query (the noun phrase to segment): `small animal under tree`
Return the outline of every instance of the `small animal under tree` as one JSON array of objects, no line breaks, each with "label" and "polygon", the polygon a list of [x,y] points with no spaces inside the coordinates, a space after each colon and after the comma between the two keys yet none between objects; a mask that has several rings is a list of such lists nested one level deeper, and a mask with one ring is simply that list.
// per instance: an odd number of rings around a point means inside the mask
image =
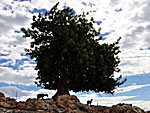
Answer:
[{"label": "small animal under tree", "polygon": [[37,64],[35,70],[39,71],[38,72],[38,76],[35,83],[40,86],[46,89],[55,90],[57,89],[57,91],[53,98],[57,98],[59,95],[63,95],[65,94],[69,95],[69,91],[71,90],[75,92],[84,91],[89,91],[89,90],[97,92],[114,93],[114,89],[124,83],[126,79],[125,78],[122,82],[119,80],[123,77],[114,78],[114,72],[118,72],[121,70],[117,67],[120,61],[117,55],[120,51],[118,45],[120,38],[115,42],[111,44],[105,43],[100,45],[99,41],[103,39],[100,36],[100,29],[96,30],[93,25],[95,22],[93,18],[89,20],[85,19],[88,14],[82,13],[84,14],[77,15],[74,10],[68,7],[61,10],[57,10],[58,2],[51,10],[47,12],[43,15],[39,14],[38,16],[33,16],[33,21],[31,24],[31,28],[26,29],[24,28],[21,29],[24,34],[24,38],[28,37],[32,39],[30,43],[30,49],[26,49],[27,55],[29,55],[31,59],[34,59]]},{"label": "small animal under tree", "polygon": [[38,94],[37,97],[37,99],[44,99],[45,96],[49,97],[48,96],[48,94]]},{"label": "small animal under tree", "polygon": [[92,98],[91,100],[89,100],[87,101],[87,105],[91,105],[91,104],[93,100]]}]

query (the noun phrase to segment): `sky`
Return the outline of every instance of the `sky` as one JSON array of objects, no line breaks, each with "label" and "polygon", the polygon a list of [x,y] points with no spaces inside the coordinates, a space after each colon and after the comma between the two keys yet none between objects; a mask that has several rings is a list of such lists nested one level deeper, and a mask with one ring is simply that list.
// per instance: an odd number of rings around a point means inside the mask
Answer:
[{"label": "sky", "polygon": [[121,74],[124,78],[127,78],[127,82],[123,85],[115,90],[117,91],[113,95],[101,93],[97,94],[91,91],[89,92],[81,92],[75,93],[71,91],[70,93],[77,96],[82,103],[86,103],[86,101],[93,98],[93,105],[100,105],[111,106],[118,103],[126,103],[135,105],[145,110],[150,110],[150,6],[150,0],[0,0],[0,91],[6,94],[6,96],[15,97],[17,91],[17,100],[20,101],[25,100],[28,98],[36,98],[37,93],[48,93],[49,97],[55,94],[56,91],[50,90],[41,89],[40,87],[36,87],[34,83],[37,73],[34,69],[36,65],[35,61],[30,60],[25,54],[24,48],[29,47],[30,39],[26,39],[22,38],[23,33],[19,32],[22,27],[29,28],[32,21],[32,15],[38,15],[38,13],[44,13],[50,10],[57,2],[61,2],[58,7],[60,9],[64,8],[64,6],[68,6],[72,8],[76,11],[76,14],[80,14],[84,12],[91,12],[87,18],[93,17],[96,22],[94,26],[97,30],[100,26],[102,28],[101,33],[104,39],[98,43],[112,43],[116,41],[119,37],[122,37],[119,44],[121,52],[119,55],[121,62],[119,66],[121,72],[115,74],[115,78]]}]

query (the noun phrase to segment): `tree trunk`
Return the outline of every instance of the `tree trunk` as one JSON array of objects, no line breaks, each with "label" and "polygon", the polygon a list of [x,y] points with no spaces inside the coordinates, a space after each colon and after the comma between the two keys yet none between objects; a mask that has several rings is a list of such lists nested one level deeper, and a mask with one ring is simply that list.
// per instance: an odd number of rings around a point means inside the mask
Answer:
[{"label": "tree trunk", "polygon": [[56,94],[51,98],[55,99],[59,96],[62,95],[71,95],[69,93],[68,82],[67,84],[68,78],[68,76],[64,76],[58,80],[57,90]]}]

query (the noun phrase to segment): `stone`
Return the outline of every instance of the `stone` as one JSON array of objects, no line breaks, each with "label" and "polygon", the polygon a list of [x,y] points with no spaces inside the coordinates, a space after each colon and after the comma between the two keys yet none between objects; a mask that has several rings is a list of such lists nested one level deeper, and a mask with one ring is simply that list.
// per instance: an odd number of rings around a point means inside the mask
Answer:
[{"label": "stone", "polygon": [[11,101],[16,102],[16,99],[14,98],[6,97],[6,101]]},{"label": "stone", "polygon": [[[57,97],[59,98],[55,99],[41,99],[43,100],[37,99],[32,99],[30,98],[25,101],[16,102],[16,99],[8,97],[5,98],[5,97],[3,94],[1,98],[0,96],[0,113],[145,113],[144,110],[140,109],[139,107],[133,106],[130,104],[118,104],[111,107],[101,106],[96,106],[92,105],[88,106],[85,104],[80,103],[79,99],[75,96],[71,95],[62,95]],[[145,112],[148,113],[150,112]]]},{"label": "stone", "polygon": [[0,97],[5,97],[5,96],[1,91],[0,93]]},{"label": "stone", "polygon": [[11,108],[11,105],[5,102],[0,102],[0,107],[9,108]]},{"label": "stone", "polygon": [[4,97],[0,97],[0,102],[6,102],[8,100]]},{"label": "stone", "polygon": [[112,108],[110,110],[111,113],[121,113],[119,112],[124,113],[144,113],[146,112],[138,107],[134,106],[133,106],[130,104],[119,104],[112,106]]},{"label": "stone", "polygon": [[29,98],[25,101],[28,102],[33,103],[34,102],[38,100],[39,99],[33,99]]}]

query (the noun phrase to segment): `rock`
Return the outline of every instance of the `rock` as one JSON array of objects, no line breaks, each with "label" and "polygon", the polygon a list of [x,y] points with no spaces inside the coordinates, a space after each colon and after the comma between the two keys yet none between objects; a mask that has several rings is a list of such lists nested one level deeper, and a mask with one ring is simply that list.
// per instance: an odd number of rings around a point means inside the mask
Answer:
[{"label": "rock", "polygon": [[0,97],[0,102],[6,102],[8,100],[4,97]]},{"label": "rock", "polygon": [[119,104],[112,106],[112,107],[109,111],[112,113],[145,113],[144,110],[140,109],[139,107],[133,106],[130,104]]},{"label": "rock", "polygon": [[60,111],[64,111],[67,110],[69,112],[74,112],[72,113],[76,112],[74,113],[78,112],[76,113],[80,112],[84,113],[85,112],[89,112],[90,113],[91,112],[92,113],[92,108],[80,103],[79,99],[75,96],[71,95],[73,96],[65,95],[61,95],[63,96],[58,96],[57,101],[57,103],[56,104]]},{"label": "rock", "polygon": [[6,101],[11,101],[16,102],[16,99],[14,98],[6,97]]},{"label": "rock", "polygon": [[0,113],[5,113],[7,110],[4,108],[0,108]]},{"label": "rock", "polygon": [[0,102],[0,107],[9,108],[13,107],[9,104],[5,102]]},{"label": "rock", "polygon": [[[0,113],[145,113],[144,110],[141,109],[135,106],[133,106],[130,104],[118,104],[111,107],[101,106],[88,106],[85,104],[80,103],[79,99],[75,96],[71,95],[72,96],[66,95],[64,95],[58,96],[58,98],[54,100],[52,99],[41,99],[43,100],[36,99],[32,99],[30,98],[25,101],[16,102],[16,101],[14,98],[6,97],[2,94],[2,97],[0,97]],[[145,112],[148,113],[150,112]]]},{"label": "rock", "polygon": [[0,93],[0,98],[2,97],[6,97],[5,96],[1,91]]},{"label": "rock", "polygon": [[94,112],[97,113],[109,113],[110,107],[102,106],[92,106]]},{"label": "rock", "polygon": [[33,99],[29,98],[25,101],[31,103],[38,101],[38,99]]}]

